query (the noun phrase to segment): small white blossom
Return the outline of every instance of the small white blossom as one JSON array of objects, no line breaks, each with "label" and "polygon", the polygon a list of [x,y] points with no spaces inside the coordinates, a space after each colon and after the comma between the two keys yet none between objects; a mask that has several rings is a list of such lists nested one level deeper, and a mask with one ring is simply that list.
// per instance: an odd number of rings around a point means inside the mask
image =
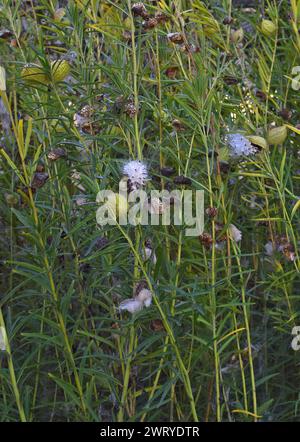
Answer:
[{"label": "small white blossom", "polygon": [[152,294],[150,290],[146,289],[142,289],[135,298],[126,299],[120,303],[119,309],[122,311],[122,310],[126,310],[131,313],[134,313],[141,310],[144,307],[148,307],[151,305],[152,301]]},{"label": "small white blossom", "polygon": [[253,155],[257,152],[257,148],[251,144],[251,143],[247,138],[242,135],[237,133],[238,134],[231,134],[227,135],[227,141],[230,148],[230,156],[234,157],[247,156]]},{"label": "small white blossom", "polygon": [[141,290],[140,291],[136,297],[136,299],[137,299],[141,302],[147,307],[148,307],[151,305],[152,299],[152,294],[150,290],[145,288]]},{"label": "small white blossom", "polygon": [[122,310],[126,310],[131,313],[133,313],[142,309],[143,307],[143,303],[137,299],[136,298],[132,298],[130,299],[126,299],[120,303],[119,309],[122,311]]},{"label": "small white blossom", "polygon": [[236,242],[237,242],[241,241],[242,237],[242,233],[235,225],[231,224],[229,226],[229,230],[231,238]]},{"label": "small white blossom", "polygon": [[148,174],[147,167],[142,162],[137,160],[133,160],[128,162],[124,165],[123,170],[124,175],[126,175],[130,181],[132,185],[136,186],[138,188],[144,185],[148,178]]}]

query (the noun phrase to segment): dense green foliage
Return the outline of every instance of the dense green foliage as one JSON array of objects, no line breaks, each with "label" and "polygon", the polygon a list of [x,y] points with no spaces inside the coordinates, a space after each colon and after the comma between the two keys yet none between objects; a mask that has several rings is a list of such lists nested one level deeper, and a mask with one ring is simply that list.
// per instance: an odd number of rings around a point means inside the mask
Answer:
[{"label": "dense green foliage", "polygon": [[[0,0],[0,111],[1,223],[0,370],[0,421],[255,421],[299,421],[299,372],[300,352],[291,347],[293,327],[300,326],[299,243],[300,206],[299,85],[294,67],[300,65],[300,0],[246,2],[226,0],[167,0],[143,2],[146,9],[130,0],[23,1]],[[185,237],[184,226],[98,226],[96,222],[96,195],[101,188],[117,191],[124,161],[142,159],[150,172],[146,188],[205,190],[205,232],[199,237]],[[255,137],[255,155],[233,157],[225,138],[229,132]],[[120,303],[136,294],[141,281],[153,294],[152,305],[133,314],[119,308]],[[288,135],[270,140],[271,127],[277,127]],[[151,239],[152,257],[145,261],[145,247]],[[190,178],[180,185],[180,175]]]}]

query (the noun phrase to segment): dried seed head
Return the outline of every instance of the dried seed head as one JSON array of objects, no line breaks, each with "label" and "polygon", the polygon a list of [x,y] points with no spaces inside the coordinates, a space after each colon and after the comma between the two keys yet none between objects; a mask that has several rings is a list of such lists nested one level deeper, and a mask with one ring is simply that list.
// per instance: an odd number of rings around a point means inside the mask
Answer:
[{"label": "dried seed head", "polygon": [[65,158],[67,155],[65,150],[61,148],[57,148],[50,151],[47,156],[49,160],[54,161],[55,161],[61,158]]},{"label": "dried seed head", "polygon": [[132,34],[131,31],[127,30],[124,30],[122,35],[123,39],[127,42],[131,42],[132,38]]},{"label": "dried seed head", "polygon": [[13,35],[12,31],[11,31],[7,29],[1,29],[0,32],[0,37],[1,39],[5,39],[11,37]]},{"label": "dried seed head", "polygon": [[124,105],[124,111],[130,118],[134,118],[134,117],[137,113],[137,109],[133,103],[131,102]]},{"label": "dried seed head", "polygon": [[40,172],[36,172],[33,177],[32,184],[31,182],[31,187],[35,189],[43,187],[47,180],[48,180],[49,176],[47,173]]},{"label": "dried seed head", "polygon": [[154,17],[150,17],[144,21],[142,25],[145,30],[149,30],[155,28],[158,24],[158,22],[156,18]]},{"label": "dried seed head", "polygon": [[177,66],[174,66],[167,68],[165,72],[165,73],[167,77],[172,79],[175,78],[178,71],[178,67]]},{"label": "dried seed head", "polygon": [[161,320],[159,319],[156,319],[152,320],[150,325],[151,329],[155,332],[157,332],[165,330],[164,326]]},{"label": "dried seed head", "polygon": [[266,93],[260,90],[256,90],[255,95],[256,97],[262,99],[260,100],[266,101],[267,96]]},{"label": "dried seed head", "polygon": [[224,18],[223,23],[224,25],[228,25],[232,24],[234,20],[233,18],[228,16],[229,17],[226,17]]},{"label": "dried seed head", "polygon": [[234,85],[238,84],[239,80],[235,77],[231,76],[225,76],[223,80],[225,84],[230,85]]},{"label": "dried seed head", "polygon": [[164,167],[160,169],[161,174],[164,176],[168,177],[174,174],[175,173],[175,169],[172,167]]},{"label": "dried seed head", "polygon": [[213,218],[216,217],[218,213],[218,209],[214,207],[209,207],[206,209],[206,213],[209,217]]},{"label": "dried seed head", "polygon": [[109,241],[107,237],[101,237],[97,238],[97,239],[95,243],[95,247],[99,250],[101,250],[106,247],[109,243]]},{"label": "dried seed head", "polygon": [[186,52],[190,54],[195,53],[199,53],[200,51],[200,47],[195,45],[196,44],[185,44],[180,48],[182,52]]},{"label": "dried seed head", "polygon": [[167,38],[170,39],[168,40],[175,44],[180,44],[184,43],[184,38],[182,34],[178,32],[174,32],[176,33],[171,33],[167,34]]},{"label": "dried seed head", "polygon": [[213,242],[212,236],[208,233],[203,233],[203,234],[199,236],[200,243],[208,250],[210,249]]},{"label": "dried seed head", "polygon": [[179,131],[183,131],[185,130],[184,126],[180,120],[176,119],[175,118],[172,122],[172,125],[175,130],[179,132]]},{"label": "dried seed head", "polygon": [[162,24],[167,22],[169,19],[167,15],[160,11],[159,11],[155,13],[155,18],[157,21],[157,22]]},{"label": "dried seed head", "polygon": [[137,284],[135,288],[135,296],[137,296],[141,290],[146,288],[147,290],[148,288],[148,284],[146,280],[142,279],[143,280],[140,280]]},{"label": "dried seed head", "polygon": [[99,124],[92,120],[96,109],[94,106],[86,105],[79,111],[74,114],[73,119],[75,127],[80,128],[83,132],[87,133],[94,134],[99,132],[100,128]]},{"label": "dried seed head", "polygon": [[142,2],[136,2],[138,3],[134,3],[131,8],[132,13],[136,16],[139,16],[145,19],[148,17],[148,13],[146,8]]},{"label": "dried seed head", "polygon": [[192,183],[191,179],[182,175],[180,176],[176,176],[173,181],[174,181],[175,184],[184,185],[191,185]]},{"label": "dried seed head", "polygon": [[278,112],[278,115],[282,117],[285,120],[290,120],[292,116],[292,114],[291,110],[287,109],[288,108],[283,108],[282,110]]},{"label": "dried seed head", "polygon": [[145,245],[145,247],[152,249],[152,243],[151,239],[147,238],[149,239],[146,239],[144,243]]},{"label": "dried seed head", "polygon": [[228,174],[230,171],[231,167],[229,163],[227,162],[221,161],[219,164],[220,168],[220,172],[224,174]]},{"label": "dried seed head", "polygon": [[45,169],[43,164],[39,163],[41,164],[38,164],[36,168],[36,172],[44,172]]}]

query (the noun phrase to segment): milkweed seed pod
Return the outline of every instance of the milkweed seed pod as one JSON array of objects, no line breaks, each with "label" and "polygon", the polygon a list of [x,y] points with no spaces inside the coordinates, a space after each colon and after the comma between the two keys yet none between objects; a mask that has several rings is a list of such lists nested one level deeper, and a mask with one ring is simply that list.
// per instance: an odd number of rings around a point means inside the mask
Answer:
[{"label": "milkweed seed pod", "polygon": [[50,73],[45,72],[42,66],[35,65],[25,66],[21,72],[21,78],[25,81],[30,84],[40,83],[41,84],[48,85],[52,81],[55,83],[63,81],[70,71],[70,67],[69,63],[65,60],[56,60],[51,62]]},{"label": "milkweed seed pod", "polygon": [[58,82],[62,81],[66,78],[70,71],[70,67],[69,63],[65,60],[57,60],[51,63],[51,73],[53,82]]},{"label": "milkweed seed pod", "polygon": [[244,32],[243,28],[238,28],[240,29],[231,32],[231,41],[236,44],[242,42],[242,41],[244,37]]},{"label": "milkweed seed pod", "polygon": [[262,149],[268,149],[268,143],[266,139],[260,136],[255,136],[256,135],[252,136],[247,136],[247,138],[255,148]]},{"label": "milkweed seed pod", "polygon": [[272,145],[278,145],[284,143],[287,137],[287,127],[285,125],[281,126],[272,128],[268,131],[267,138],[268,143]]},{"label": "milkweed seed pod", "polygon": [[277,28],[276,24],[270,20],[264,19],[261,23],[261,31],[264,35],[269,37],[273,36],[276,32]]},{"label": "milkweed seed pod", "polygon": [[43,70],[42,68],[43,67],[31,65],[33,66],[26,66],[22,69],[21,73],[21,77],[26,83],[33,84],[38,83],[46,85],[49,83],[49,79]]}]

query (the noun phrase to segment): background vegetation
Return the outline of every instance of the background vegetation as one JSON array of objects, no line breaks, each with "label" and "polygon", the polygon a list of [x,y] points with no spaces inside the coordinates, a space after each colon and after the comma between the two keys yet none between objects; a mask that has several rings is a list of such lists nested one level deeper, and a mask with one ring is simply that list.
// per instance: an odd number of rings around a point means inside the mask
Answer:
[{"label": "background vegetation", "polygon": [[[0,127],[1,131],[1,281],[0,420],[5,421],[256,421],[299,421],[299,353],[291,348],[293,326],[300,326],[299,246],[299,91],[292,84],[292,67],[300,65],[300,1],[221,1],[179,0],[144,1],[147,13],[133,10],[131,0],[22,1],[0,0],[0,65],[5,69],[1,71]],[[99,229],[95,220],[97,191],[108,187],[117,191],[124,161],[141,158],[149,168],[148,188],[205,189],[205,235],[188,239],[180,226],[110,227]],[[252,157],[231,158],[224,137],[228,132],[266,137],[271,125],[288,129],[287,139],[269,145]],[[133,296],[142,280],[154,293],[152,306],[133,314],[119,310],[120,301]],[[236,241],[227,229],[233,223],[242,233],[242,241]],[[151,247],[156,257],[145,260],[145,244]],[[273,27],[262,30],[262,19],[271,20]]]}]

